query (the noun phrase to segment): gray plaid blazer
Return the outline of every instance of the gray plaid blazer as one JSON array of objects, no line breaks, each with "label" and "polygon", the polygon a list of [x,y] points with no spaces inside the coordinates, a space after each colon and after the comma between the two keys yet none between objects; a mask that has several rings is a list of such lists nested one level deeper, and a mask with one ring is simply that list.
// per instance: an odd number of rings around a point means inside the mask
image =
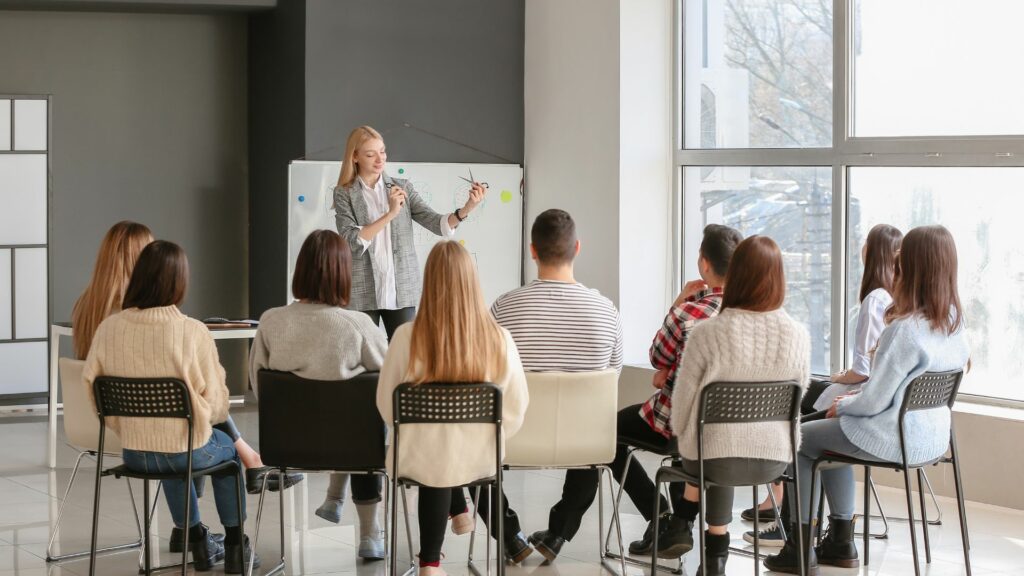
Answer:
[{"label": "gray plaid blazer", "polygon": [[[437,235],[441,235],[440,214],[432,209],[407,180],[392,178],[386,173],[382,176],[386,190],[395,185],[403,188],[408,196],[406,204],[390,225],[396,277],[397,305],[401,308],[418,306],[421,290],[421,282],[414,242],[413,221]],[[368,209],[358,181],[354,181],[350,186],[334,188],[334,204],[338,234],[346,239],[352,251],[352,278],[350,299],[348,309],[366,311],[382,309],[376,298],[373,263],[369,249],[364,252],[358,240],[359,227],[371,224],[368,214]]]}]

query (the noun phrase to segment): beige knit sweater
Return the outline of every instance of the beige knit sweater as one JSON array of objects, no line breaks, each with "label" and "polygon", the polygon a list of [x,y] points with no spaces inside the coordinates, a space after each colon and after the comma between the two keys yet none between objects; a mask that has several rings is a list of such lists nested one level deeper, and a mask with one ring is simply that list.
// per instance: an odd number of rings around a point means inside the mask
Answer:
[{"label": "beige knit sweater", "polygon": [[[697,436],[700,394],[704,387],[713,382],[765,382],[795,380],[805,389],[808,383],[810,358],[809,337],[805,328],[797,323],[782,309],[769,312],[753,312],[737,309],[727,309],[714,318],[698,324],[690,334],[673,391],[671,421],[672,429],[677,432],[680,455],[694,462],[698,457]],[[708,459],[732,457],[790,461],[790,430],[787,421],[750,424],[714,424],[705,426],[704,441],[704,458]]]},{"label": "beige knit sweater", "polygon": [[[83,377],[89,398],[93,401],[93,382],[97,376],[137,377],[142,378],[177,377],[188,385],[192,398],[194,427],[193,448],[198,449],[209,441],[213,424],[225,421],[228,415],[229,399],[225,371],[219,361],[217,350],[209,330],[200,322],[184,315],[174,306],[145,309],[131,308],[108,317],[98,327],[86,360]],[[150,452],[179,453],[187,451],[187,423],[183,420],[156,418],[125,418],[111,417],[106,424],[119,435],[124,448]]]}]

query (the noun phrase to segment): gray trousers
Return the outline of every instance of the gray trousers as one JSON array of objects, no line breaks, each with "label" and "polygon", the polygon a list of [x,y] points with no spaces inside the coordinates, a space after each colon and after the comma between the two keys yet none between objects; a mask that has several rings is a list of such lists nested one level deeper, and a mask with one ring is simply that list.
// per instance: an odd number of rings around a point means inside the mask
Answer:
[{"label": "gray trousers", "polygon": [[[718,458],[704,461],[705,481],[736,486],[750,486],[764,484],[776,479],[783,474],[790,464],[772,460],[744,458]],[[734,487],[720,486],[707,486],[705,497],[705,521],[709,526],[727,526],[732,520],[732,512],[734,493]],[[685,472],[696,477],[699,473],[699,462],[683,458],[682,467]]]}]

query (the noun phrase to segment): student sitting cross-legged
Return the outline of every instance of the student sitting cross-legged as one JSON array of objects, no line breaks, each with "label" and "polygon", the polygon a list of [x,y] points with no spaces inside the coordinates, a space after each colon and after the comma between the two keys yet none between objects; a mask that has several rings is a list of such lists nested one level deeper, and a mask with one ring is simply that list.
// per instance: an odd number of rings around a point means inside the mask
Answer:
[{"label": "student sitting cross-legged", "polygon": [[[704,387],[713,382],[763,382],[794,381],[806,389],[809,373],[810,353],[808,332],[782,309],[786,290],[782,253],[774,241],[764,236],[751,236],[737,246],[726,276],[726,288],[718,316],[694,328],[688,340],[684,361],[677,376],[672,399],[671,425],[676,434],[684,471],[695,476],[699,472],[697,438],[700,396]],[[707,481],[735,485],[762,483],[764,477],[779,477],[787,467],[791,458],[790,424],[786,422],[763,422],[748,424],[717,424],[706,427],[704,433],[704,471]],[[724,575],[729,551],[728,525],[731,518],[734,488],[714,486],[706,490],[706,563],[697,570],[705,576]],[[697,487],[686,484],[683,500],[674,512],[689,525],[697,518],[699,494]]]},{"label": "student sitting cross-legged", "polygon": [[[398,327],[392,338],[379,379],[376,402],[384,422],[390,427],[394,420],[393,392],[403,383],[494,383],[502,393],[502,435],[505,440],[512,437],[522,425],[529,399],[525,376],[516,346],[508,331],[499,326],[487,312],[472,256],[456,242],[444,241],[434,246],[426,262],[422,294],[416,319]],[[419,481],[418,517],[420,538],[419,571],[420,576],[444,576],[440,564],[444,533],[448,518],[464,514],[467,508],[462,489],[451,489],[495,474],[493,426],[481,424],[418,424],[402,430],[399,457],[400,475]],[[392,445],[387,458],[388,472],[394,475]]]},{"label": "student sitting cross-legged", "polygon": [[[250,379],[255,384],[259,370],[266,369],[290,372],[306,379],[331,381],[348,380],[364,372],[380,371],[387,349],[386,336],[365,313],[342,308],[348,304],[351,282],[351,252],[345,239],[332,230],[316,230],[309,235],[300,249],[293,277],[292,293],[299,300],[287,306],[270,309],[262,315],[250,354]],[[324,503],[315,511],[318,516],[335,523],[339,522],[345,494],[350,483],[360,523],[359,557],[366,559],[383,559],[385,555],[383,534],[378,521],[378,504],[382,498],[380,476],[332,473]],[[337,442],[358,442],[359,438],[338,438]]]}]

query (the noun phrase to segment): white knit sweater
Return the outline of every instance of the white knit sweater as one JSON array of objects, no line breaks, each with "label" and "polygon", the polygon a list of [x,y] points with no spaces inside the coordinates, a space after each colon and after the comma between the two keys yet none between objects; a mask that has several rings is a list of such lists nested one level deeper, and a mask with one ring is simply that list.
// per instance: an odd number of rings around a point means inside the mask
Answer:
[{"label": "white knit sweater", "polygon": [[[202,323],[183,314],[174,306],[145,309],[131,308],[108,317],[98,326],[82,373],[88,396],[95,406],[93,383],[97,376],[152,378],[173,377],[183,380],[190,389],[194,422],[193,449],[198,449],[209,441],[213,424],[225,421],[228,415],[229,399],[225,371],[221,365],[212,335]],[[107,419],[107,425],[118,434],[125,449],[169,453],[187,452],[187,423],[183,420],[156,418],[112,418]]]},{"label": "white knit sweater", "polygon": [[[705,386],[714,382],[768,382],[794,380],[806,389],[809,376],[810,351],[808,332],[781,309],[769,312],[753,312],[737,309],[727,309],[714,318],[698,324],[691,332],[676,381],[672,401],[671,425],[677,434],[680,454],[686,459],[698,460],[697,436],[700,393]],[[714,424],[704,426],[704,458],[710,459],[731,457],[791,461],[789,424],[784,421],[749,424]]]}]

